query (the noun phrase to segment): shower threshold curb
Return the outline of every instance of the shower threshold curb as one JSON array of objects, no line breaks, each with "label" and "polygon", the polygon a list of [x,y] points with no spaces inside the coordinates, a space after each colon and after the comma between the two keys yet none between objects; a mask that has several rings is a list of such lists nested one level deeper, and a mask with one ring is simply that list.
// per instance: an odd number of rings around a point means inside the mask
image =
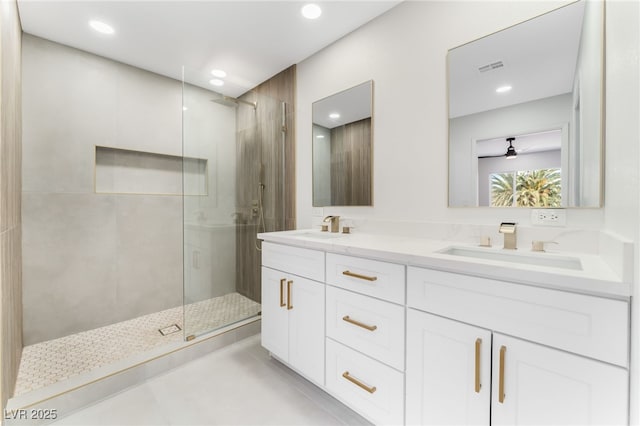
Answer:
[{"label": "shower threshold curb", "polygon": [[[67,416],[80,409],[113,395],[153,377],[164,373],[176,367],[260,332],[261,316],[256,316],[197,337],[193,340],[174,342],[68,379],[12,398],[8,402],[5,411],[3,425],[9,426],[34,425],[45,425]],[[33,418],[37,416],[51,418],[45,419]]]}]

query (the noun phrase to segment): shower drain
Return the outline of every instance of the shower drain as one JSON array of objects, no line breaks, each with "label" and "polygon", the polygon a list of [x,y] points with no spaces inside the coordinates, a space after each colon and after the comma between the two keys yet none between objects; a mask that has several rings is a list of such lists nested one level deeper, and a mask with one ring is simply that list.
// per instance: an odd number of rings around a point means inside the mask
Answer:
[{"label": "shower drain", "polygon": [[170,334],[177,333],[175,332],[181,331],[181,329],[177,324],[173,324],[157,330],[159,331],[161,335],[166,336]]}]

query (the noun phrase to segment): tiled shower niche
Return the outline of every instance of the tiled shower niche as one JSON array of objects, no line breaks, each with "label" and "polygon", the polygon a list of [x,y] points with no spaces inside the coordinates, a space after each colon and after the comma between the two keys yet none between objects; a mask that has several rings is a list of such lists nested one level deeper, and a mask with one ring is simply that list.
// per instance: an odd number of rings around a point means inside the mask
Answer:
[{"label": "tiled shower niche", "polygon": [[199,158],[194,158],[100,146],[95,146],[95,193],[123,194],[183,195],[183,184],[186,191],[184,195],[208,195],[208,160]]}]

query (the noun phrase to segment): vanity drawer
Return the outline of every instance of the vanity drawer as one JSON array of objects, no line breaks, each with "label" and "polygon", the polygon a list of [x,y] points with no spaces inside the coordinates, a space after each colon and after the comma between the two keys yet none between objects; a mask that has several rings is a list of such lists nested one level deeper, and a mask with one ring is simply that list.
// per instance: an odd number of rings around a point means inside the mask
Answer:
[{"label": "vanity drawer", "polygon": [[349,290],[368,295],[403,305],[405,301],[405,267],[401,265],[329,253],[326,258],[326,271],[327,283],[336,286]]},{"label": "vanity drawer", "polygon": [[629,318],[629,307],[627,302],[499,281],[420,268],[408,267],[408,306],[504,333],[597,359],[624,367],[628,366]]},{"label": "vanity drawer", "polygon": [[324,281],[325,252],[320,251],[265,242],[262,242],[262,265],[277,270],[322,282]]},{"label": "vanity drawer", "polygon": [[326,348],[326,387],[334,395],[360,414],[376,424],[390,424],[399,425],[403,424],[404,410],[404,375],[391,368],[330,339],[327,339]]},{"label": "vanity drawer", "polygon": [[373,358],[383,362],[399,370],[404,370],[404,335],[405,311],[404,307],[330,286],[326,287],[326,332],[328,336]]}]

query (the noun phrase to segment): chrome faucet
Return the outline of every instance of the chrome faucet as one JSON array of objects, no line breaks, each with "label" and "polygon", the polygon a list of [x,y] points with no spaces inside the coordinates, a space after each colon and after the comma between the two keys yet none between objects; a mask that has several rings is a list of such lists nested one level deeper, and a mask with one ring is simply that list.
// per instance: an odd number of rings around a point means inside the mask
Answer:
[{"label": "chrome faucet", "polygon": [[517,249],[516,224],[512,222],[504,222],[500,224],[499,232],[504,234],[504,249],[514,250]]},{"label": "chrome faucet", "polygon": [[340,216],[328,216],[323,219],[324,224],[325,223],[330,223],[330,232],[335,233],[339,232],[339,220]]}]

